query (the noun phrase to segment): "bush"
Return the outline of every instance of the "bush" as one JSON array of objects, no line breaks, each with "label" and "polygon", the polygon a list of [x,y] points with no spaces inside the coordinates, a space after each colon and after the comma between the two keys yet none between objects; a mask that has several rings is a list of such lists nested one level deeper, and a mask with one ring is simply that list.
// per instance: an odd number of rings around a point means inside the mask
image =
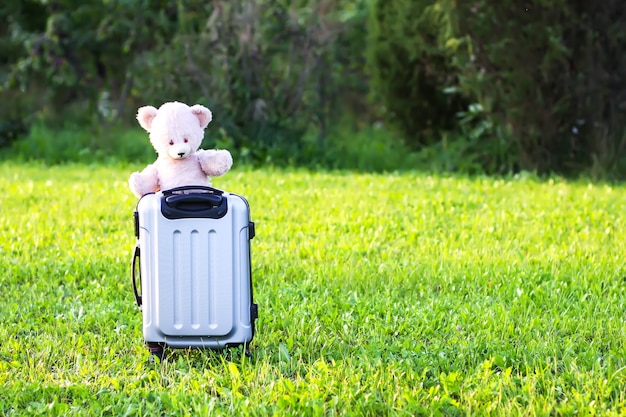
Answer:
[{"label": "bush", "polygon": [[51,164],[74,162],[88,163],[111,162],[129,162],[152,163],[157,155],[149,142],[147,133],[138,127],[134,129],[129,129],[117,126],[108,126],[101,128],[93,126],[87,128],[69,123],[57,128],[51,128],[40,121],[35,121],[29,131],[24,137],[5,148],[0,150],[0,158],[24,161],[38,160]]},{"label": "bush", "polygon": [[[310,138],[317,134],[317,147],[322,148],[324,137],[344,108],[360,109],[368,93],[363,74],[363,55],[367,11],[366,0],[308,0],[300,2],[285,0],[188,0],[144,0],[138,1],[64,0],[52,2],[7,0],[0,7],[0,77],[2,88],[39,100],[32,113],[54,129],[60,129],[69,122],[87,128],[133,122],[137,106],[175,100],[208,105],[215,113],[213,128],[209,131],[206,146],[225,145],[251,162],[306,160],[304,153],[312,148]],[[0,138],[6,130],[6,142],[25,134],[21,126],[22,119],[6,118],[0,109],[0,117],[8,122],[0,123]]]},{"label": "bush", "polygon": [[[204,104],[214,112],[213,128],[208,131],[208,146],[224,143],[252,162],[284,162],[301,156],[305,149],[304,136],[314,131],[321,138],[336,117],[341,94],[354,82],[354,62],[361,54],[357,39],[344,36],[348,30],[365,24],[365,18],[350,1],[318,0],[295,5],[288,0],[239,0],[228,2],[207,2],[197,10],[183,9],[186,23],[171,40],[166,41],[136,62],[134,71],[143,75],[135,81],[135,87],[144,102],[156,105],[173,99]],[[352,46],[352,55],[343,53]]]},{"label": "bush", "polygon": [[453,51],[454,30],[448,9],[447,1],[423,0],[375,0],[373,4],[370,22],[371,28],[371,36],[368,48],[368,55],[372,76],[372,88],[379,97],[385,108],[386,119],[403,134],[407,142],[417,147],[434,143],[441,140],[442,133],[454,129],[457,123],[456,114],[465,108],[467,103],[460,95],[446,93],[446,89],[450,89],[457,85],[457,78]]},{"label": "bush", "polygon": [[0,148],[9,147],[15,142],[27,135],[33,122],[36,117],[36,109],[39,103],[36,98],[28,95],[22,95],[19,91],[11,90],[4,90],[0,89]]},{"label": "bush", "polygon": [[373,75],[372,85],[386,108],[386,116],[410,142],[419,146],[431,144],[447,146],[451,144],[475,164],[479,164],[485,171],[499,173],[522,169],[542,172],[575,173],[590,169],[603,174],[620,165],[626,150],[626,61],[623,51],[626,46],[626,16],[619,1],[587,2],[580,0],[532,0],[522,4],[511,0],[478,0],[467,3],[444,0],[378,0],[373,3],[371,44],[368,51]]},{"label": "bush", "polygon": [[554,171],[562,173],[575,172],[594,166],[607,170],[614,166],[624,154],[626,146],[626,56],[623,52],[626,48],[626,16],[623,12],[623,3],[617,0],[594,2],[579,0],[531,0],[522,4],[512,0],[476,0],[459,4],[456,10],[460,32],[466,36],[466,48],[459,49],[459,69],[462,89],[478,99],[488,119],[505,132],[521,168],[543,172]]}]

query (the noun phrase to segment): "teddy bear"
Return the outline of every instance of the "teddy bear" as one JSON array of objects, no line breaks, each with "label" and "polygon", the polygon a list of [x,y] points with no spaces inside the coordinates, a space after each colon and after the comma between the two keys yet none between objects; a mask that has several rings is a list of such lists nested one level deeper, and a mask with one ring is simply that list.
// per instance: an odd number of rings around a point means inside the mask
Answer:
[{"label": "teddy bear", "polygon": [[210,177],[216,177],[225,174],[232,166],[232,156],[228,150],[203,150],[199,149],[204,136],[204,130],[213,118],[210,110],[203,106],[198,104],[190,106],[180,102],[166,102],[158,109],[152,106],[146,106],[138,108],[137,119],[141,127],[148,131],[150,141],[158,155],[156,161],[146,167],[140,172],[133,172],[129,179],[129,186],[132,192],[139,198],[149,193],[184,186],[211,186]]}]

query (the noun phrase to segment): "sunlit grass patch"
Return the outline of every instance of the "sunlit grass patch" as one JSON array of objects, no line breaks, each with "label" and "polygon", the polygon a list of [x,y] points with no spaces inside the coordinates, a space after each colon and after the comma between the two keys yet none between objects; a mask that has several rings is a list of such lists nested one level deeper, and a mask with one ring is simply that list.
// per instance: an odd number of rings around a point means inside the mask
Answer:
[{"label": "sunlit grass patch", "polygon": [[125,184],[129,173],[140,166],[51,166],[4,163],[0,167],[0,355],[0,410],[7,415],[138,415],[178,414],[279,415],[551,414],[617,414],[626,412],[626,376],[624,315],[626,276],[623,264],[625,187],[616,185],[569,182],[557,178],[542,181],[526,174],[501,180],[487,177],[435,176],[413,172],[389,174],[236,168],[213,185],[248,197],[258,234],[252,242],[254,295],[261,311],[250,360],[238,352],[177,352],[161,366],[151,365],[141,335],[141,319],[132,295],[129,262],[134,242],[132,216],[136,201]]}]

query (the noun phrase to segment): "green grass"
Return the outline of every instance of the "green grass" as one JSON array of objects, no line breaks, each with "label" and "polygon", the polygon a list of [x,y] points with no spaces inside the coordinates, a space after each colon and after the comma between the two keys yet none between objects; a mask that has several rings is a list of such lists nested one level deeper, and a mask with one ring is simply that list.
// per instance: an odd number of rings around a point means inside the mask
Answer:
[{"label": "green grass", "polygon": [[129,262],[134,241],[132,219],[135,200],[125,184],[129,173],[140,166],[45,166],[3,162],[0,171],[0,415],[408,415],[626,415],[625,287],[623,210],[626,205],[625,186],[537,179],[526,175],[508,178],[433,176],[421,173],[381,174],[238,168],[213,183],[218,186],[247,196],[258,231],[253,243],[253,277],[260,314],[250,360],[234,349],[228,352],[177,351],[162,365],[151,364],[141,336],[141,319],[132,295]]}]

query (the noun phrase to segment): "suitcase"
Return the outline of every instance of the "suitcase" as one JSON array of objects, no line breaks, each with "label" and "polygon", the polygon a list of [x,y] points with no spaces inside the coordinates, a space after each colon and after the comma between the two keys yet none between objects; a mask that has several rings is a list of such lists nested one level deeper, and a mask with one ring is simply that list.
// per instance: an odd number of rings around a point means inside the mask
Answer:
[{"label": "suitcase", "polygon": [[[255,235],[254,223],[250,219],[249,205],[244,197],[209,187],[180,187],[143,196],[139,201],[135,213],[135,232],[137,243],[132,261],[132,280],[136,300],[142,312],[143,336],[152,355],[162,360],[164,348],[221,349],[243,345],[245,354],[249,355],[248,347],[253,338],[258,311],[253,301],[250,253],[250,241]],[[137,266],[139,270],[139,290],[137,283]]]}]

